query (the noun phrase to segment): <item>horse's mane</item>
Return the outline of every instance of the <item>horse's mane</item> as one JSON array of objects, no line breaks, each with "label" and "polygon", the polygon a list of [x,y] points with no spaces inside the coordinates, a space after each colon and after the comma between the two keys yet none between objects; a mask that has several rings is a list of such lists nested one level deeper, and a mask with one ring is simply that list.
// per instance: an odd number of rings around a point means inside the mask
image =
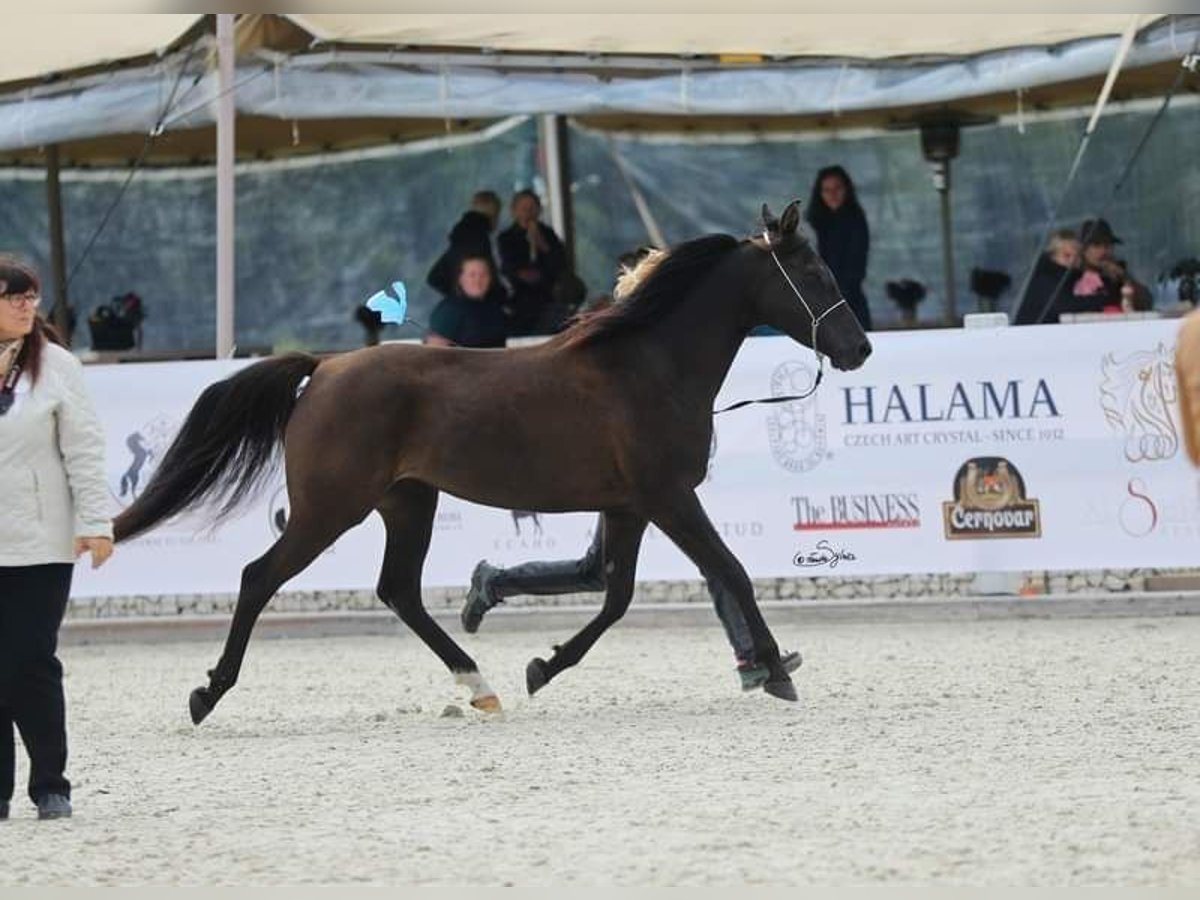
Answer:
[{"label": "horse's mane", "polygon": [[649,254],[632,270],[625,273],[619,280],[615,294],[618,302],[605,308],[579,315],[561,335],[562,345],[569,346],[588,344],[643,327],[660,319],[676,305],[684,295],[722,259],[741,243],[735,237],[716,233],[677,245],[668,251],[656,251]]}]

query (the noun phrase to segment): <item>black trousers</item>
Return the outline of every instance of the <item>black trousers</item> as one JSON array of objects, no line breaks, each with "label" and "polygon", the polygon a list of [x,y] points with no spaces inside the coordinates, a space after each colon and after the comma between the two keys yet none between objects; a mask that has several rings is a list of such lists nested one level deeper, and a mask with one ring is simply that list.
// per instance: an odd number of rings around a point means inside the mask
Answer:
[{"label": "black trousers", "polygon": [[10,800],[14,792],[15,764],[14,724],[20,733],[30,758],[29,796],[34,802],[49,793],[70,795],[70,784],[64,776],[67,759],[67,746],[62,667],[56,656],[58,632],[69,596],[73,567],[67,563],[20,567],[0,567],[0,800]]}]

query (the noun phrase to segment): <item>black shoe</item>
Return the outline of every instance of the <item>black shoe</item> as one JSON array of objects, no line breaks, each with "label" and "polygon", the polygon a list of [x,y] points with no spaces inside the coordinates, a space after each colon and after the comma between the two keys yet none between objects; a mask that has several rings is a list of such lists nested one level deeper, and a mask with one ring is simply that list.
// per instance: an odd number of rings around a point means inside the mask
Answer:
[{"label": "black shoe", "polygon": [[4,801],[0,801],[0,820],[5,820],[9,818],[10,805],[8,800]]},{"label": "black shoe", "polygon": [[37,801],[38,818],[43,820],[47,819],[68,818],[72,816],[72,807],[69,798],[61,794],[47,794]]},{"label": "black shoe", "polygon": [[[741,683],[742,690],[748,692],[762,687],[770,679],[770,673],[766,665],[750,662],[738,664],[737,670]],[[786,673],[792,673],[802,665],[802,655],[794,650],[781,655],[781,662]]]},{"label": "black shoe", "polygon": [[464,630],[469,633],[476,633],[486,612],[498,603],[503,602],[502,598],[495,596],[490,587],[490,580],[498,569],[489,565],[485,560],[481,560],[476,566],[472,574],[470,588],[460,617]]}]

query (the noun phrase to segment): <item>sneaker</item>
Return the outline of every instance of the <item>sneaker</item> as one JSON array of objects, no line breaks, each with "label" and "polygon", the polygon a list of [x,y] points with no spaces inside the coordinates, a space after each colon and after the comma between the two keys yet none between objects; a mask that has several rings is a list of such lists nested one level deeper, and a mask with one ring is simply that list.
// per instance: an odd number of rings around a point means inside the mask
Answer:
[{"label": "sneaker", "polygon": [[[770,679],[770,673],[767,666],[752,662],[742,662],[737,667],[737,672],[740,678],[742,690],[748,692],[762,687]],[[796,651],[790,651],[781,655],[781,662],[785,672],[790,674],[802,666],[802,655]]]},{"label": "sneaker", "polygon": [[37,800],[38,819],[48,819],[67,818],[72,816],[72,807],[69,798],[61,794],[48,794]]},{"label": "sneaker", "polygon": [[472,634],[477,631],[486,612],[498,603],[504,602],[502,598],[495,596],[490,587],[490,580],[498,570],[484,560],[480,560],[472,573],[471,583],[460,618],[465,631]]}]

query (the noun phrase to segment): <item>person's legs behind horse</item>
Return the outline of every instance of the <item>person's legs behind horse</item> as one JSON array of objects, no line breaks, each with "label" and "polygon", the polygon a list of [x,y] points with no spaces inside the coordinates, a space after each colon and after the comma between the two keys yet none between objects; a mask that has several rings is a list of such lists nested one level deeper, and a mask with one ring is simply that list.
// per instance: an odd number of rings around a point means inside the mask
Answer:
[{"label": "person's legs behind horse", "polygon": [[[472,573],[471,584],[461,616],[464,628],[469,634],[477,631],[487,611],[510,596],[525,595],[550,595],[603,591],[607,587],[603,561],[603,537],[602,520],[598,520],[593,540],[583,558],[574,560],[533,561],[506,568],[493,566],[480,559]],[[744,692],[761,688],[771,677],[768,668],[756,660],[749,627],[734,597],[713,579],[705,579],[716,612],[735,655],[738,676]],[[785,671],[792,673],[802,664],[801,653],[787,650],[781,657]]]},{"label": "person's legs behind horse", "polygon": [[593,540],[584,556],[575,560],[532,561],[505,568],[489,565],[486,560],[480,560],[473,571],[470,586],[461,616],[463,627],[469,634],[477,631],[486,612],[509,597],[520,595],[559,595],[567,593],[597,592],[607,589],[603,561],[603,534],[602,519],[598,519]]},{"label": "person's legs behind horse", "polygon": [[[706,577],[705,582],[716,612],[729,642],[735,653],[736,668],[743,692],[761,688],[770,678],[769,668],[757,661],[752,638],[748,624],[734,596],[714,579]],[[784,670],[790,674],[802,665],[802,655],[796,651],[785,651],[780,654]]]}]

